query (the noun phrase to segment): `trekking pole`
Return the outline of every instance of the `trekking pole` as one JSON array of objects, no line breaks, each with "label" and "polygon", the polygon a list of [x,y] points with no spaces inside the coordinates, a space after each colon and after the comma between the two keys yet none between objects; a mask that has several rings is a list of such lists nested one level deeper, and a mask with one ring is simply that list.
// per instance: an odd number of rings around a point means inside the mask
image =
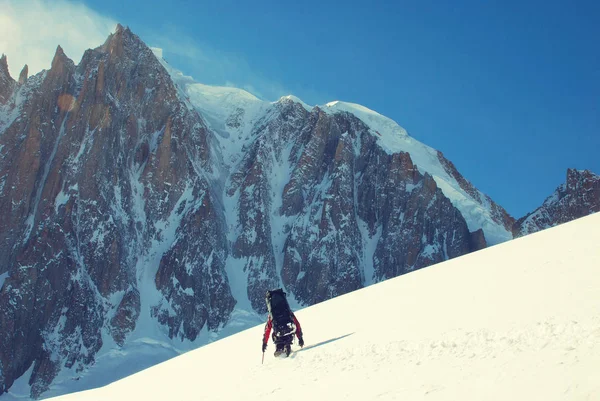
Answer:
[{"label": "trekking pole", "polygon": [[263,350],[262,356],[262,360],[261,365],[264,364],[264,352]]}]

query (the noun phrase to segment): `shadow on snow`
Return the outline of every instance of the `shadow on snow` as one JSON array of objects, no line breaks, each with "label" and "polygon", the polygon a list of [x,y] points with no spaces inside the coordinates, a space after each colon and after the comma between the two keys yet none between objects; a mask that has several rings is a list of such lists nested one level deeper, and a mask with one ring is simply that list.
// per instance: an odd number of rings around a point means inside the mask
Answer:
[{"label": "shadow on snow", "polygon": [[318,347],[337,341],[354,334],[354,331],[353,333],[349,333],[342,336],[330,339],[316,344],[307,346],[297,351],[298,352],[302,352],[310,350],[314,348]]}]

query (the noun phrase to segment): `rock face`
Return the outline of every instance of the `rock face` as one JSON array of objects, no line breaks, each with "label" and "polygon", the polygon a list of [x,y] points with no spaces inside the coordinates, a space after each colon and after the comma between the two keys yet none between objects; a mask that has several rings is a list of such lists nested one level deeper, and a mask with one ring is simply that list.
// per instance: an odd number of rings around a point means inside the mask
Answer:
[{"label": "rock face", "polygon": [[487,246],[483,233],[471,234],[461,214],[444,195],[430,175],[420,173],[407,152],[388,153],[380,146],[368,126],[351,113],[330,113],[318,107],[309,109],[289,98],[275,103],[270,113],[256,124],[246,153],[239,163],[235,164],[226,189],[226,196],[233,205],[233,257],[241,260],[247,272],[247,295],[254,309],[264,311],[264,291],[281,282],[301,304],[310,305],[382,280]]},{"label": "rock face", "polygon": [[203,330],[214,338],[230,318],[235,307],[247,314],[265,312],[264,294],[268,289],[284,286],[296,305],[308,305],[511,238],[512,218],[490,199],[471,185],[441,153],[417,142],[392,121],[361,106],[336,102],[311,108],[292,96],[268,104],[238,89],[207,87],[176,74],[128,29],[119,26],[101,47],[87,51],[77,66],[58,47],[50,69],[29,77],[25,67],[18,82],[9,76],[5,56],[0,63],[0,278],[0,395],[29,369],[32,398],[42,396],[59,373],[80,377],[104,347],[122,347],[134,339],[159,333],[173,343],[196,342]]},{"label": "rock face", "polygon": [[20,73],[18,83],[21,85],[23,85],[26,81],[28,77],[28,67],[29,66],[25,65]]},{"label": "rock face", "polygon": [[[0,274],[8,273],[0,293],[0,395],[33,364],[30,381],[32,398],[41,395],[61,368],[83,369],[93,361],[106,333],[117,344],[123,344],[141,317],[154,319],[165,327],[171,337],[194,340],[205,324],[211,330],[227,322],[235,303],[225,275],[226,243],[223,211],[212,181],[220,174],[211,156],[213,139],[197,112],[180,101],[171,79],[149,49],[130,30],[120,27],[101,47],[87,51],[78,67],[58,47],[50,69],[17,83],[7,74],[5,57],[0,64],[0,186]],[[156,292],[155,301],[143,309],[148,286]]]},{"label": "rock face", "polygon": [[553,194],[545,200],[542,206],[517,221],[514,226],[513,230],[515,237],[519,237],[561,224],[600,211],[600,176],[597,175],[587,170],[582,170],[568,169],[566,183],[559,186]]},{"label": "rock face", "polygon": [[4,105],[8,102],[16,84],[14,80],[9,74],[7,58],[3,53],[0,59],[0,105]]}]

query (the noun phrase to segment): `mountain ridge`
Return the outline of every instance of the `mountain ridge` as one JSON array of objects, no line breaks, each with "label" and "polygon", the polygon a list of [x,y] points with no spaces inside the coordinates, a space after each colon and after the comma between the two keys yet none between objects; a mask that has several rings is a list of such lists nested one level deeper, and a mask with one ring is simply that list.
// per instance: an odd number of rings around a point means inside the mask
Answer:
[{"label": "mountain ridge", "polygon": [[566,182],[558,187],[553,194],[546,198],[540,207],[524,216],[515,222],[513,229],[514,236],[518,237],[534,233],[538,231],[564,223],[600,211],[600,177],[589,170],[568,169],[566,175]]}]

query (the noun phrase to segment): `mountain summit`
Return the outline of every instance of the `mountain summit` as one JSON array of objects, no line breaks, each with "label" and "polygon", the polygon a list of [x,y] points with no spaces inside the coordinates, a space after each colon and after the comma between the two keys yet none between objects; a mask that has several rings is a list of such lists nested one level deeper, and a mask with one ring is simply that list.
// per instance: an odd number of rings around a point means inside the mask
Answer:
[{"label": "mountain summit", "polygon": [[516,222],[513,230],[516,237],[526,235],[570,221],[600,211],[600,177],[588,170],[567,169],[566,182],[558,187],[554,193],[545,200],[542,206],[520,219]]}]

